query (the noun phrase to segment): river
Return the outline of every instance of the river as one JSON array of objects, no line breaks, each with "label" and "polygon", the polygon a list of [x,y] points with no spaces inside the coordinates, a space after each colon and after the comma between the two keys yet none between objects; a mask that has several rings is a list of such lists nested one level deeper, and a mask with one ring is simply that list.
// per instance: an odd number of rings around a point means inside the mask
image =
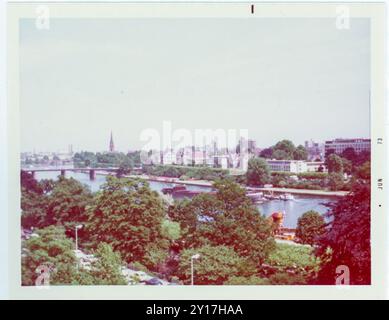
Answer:
[{"label": "river", "polygon": [[[314,210],[322,214],[324,214],[328,209],[324,204],[335,200],[334,198],[314,196],[308,196],[294,195],[294,200],[289,200],[285,201],[281,200],[271,200],[257,205],[260,212],[268,216],[277,211],[283,211],[285,215],[283,226],[290,228],[296,228],[297,220],[305,211]],[[88,174],[76,172],[66,172],[66,177],[72,177],[89,186],[92,192],[98,191],[100,186],[105,182],[105,176],[97,174],[95,180],[91,181]],[[58,172],[36,172],[35,176],[37,180],[46,179],[56,179],[58,175]],[[151,189],[161,192],[162,188],[168,187],[172,184],[153,181],[149,181]],[[187,190],[204,190],[208,191],[212,188],[192,185],[187,185]]]}]

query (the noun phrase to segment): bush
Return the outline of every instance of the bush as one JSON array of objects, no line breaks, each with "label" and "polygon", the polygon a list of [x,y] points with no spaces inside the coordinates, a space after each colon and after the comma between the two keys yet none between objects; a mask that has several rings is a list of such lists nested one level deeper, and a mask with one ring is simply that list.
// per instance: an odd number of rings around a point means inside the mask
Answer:
[{"label": "bush", "polygon": [[311,211],[305,212],[302,216],[298,218],[296,233],[296,237],[298,237],[302,243],[305,243],[311,245],[315,245],[316,241],[325,231],[324,227],[325,223],[323,216],[317,212],[312,210]]},{"label": "bush", "polygon": [[244,277],[240,276],[233,276],[228,279],[228,280],[224,282],[224,285],[269,285],[271,284],[269,279],[257,277],[257,276]]},{"label": "bush", "polygon": [[194,275],[195,284],[202,285],[221,285],[233,276],[241,276],[246,277],[255,273],[255,266],[248,260],[239,256],[233,249],[226,246],[212,246],[206,245],[198,248],[183,250],[181,254],[178,273],[179,277],[185,282],[189,284],[191,275],[191,260],[194,255],[199,254],[199,258],[194,261]]},{"label": "bush", "polygon": [[272,285],[302,285],[307,284],[307,280],[301,275],[297,275],[289,273],[284,272],[282,273],[277,273],[273,275],[269,278],[269,280]]}]

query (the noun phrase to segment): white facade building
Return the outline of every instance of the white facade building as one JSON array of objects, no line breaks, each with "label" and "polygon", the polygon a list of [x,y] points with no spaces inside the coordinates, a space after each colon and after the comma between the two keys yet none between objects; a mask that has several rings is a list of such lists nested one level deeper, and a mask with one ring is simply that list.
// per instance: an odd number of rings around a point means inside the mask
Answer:
[{"label": "white facade building", "polygon": [[349,148],[353,148],[356,153],[360,153],[361,152],[366,151],[370,152],[371,148],[371,140],[369,139],[336,139],[334,140],[326,141],[325,144],[325,154],[328,154],[332,149],[335,154],[340,154],[345,150]]},{"label": "white facade building", "polygon": [[307,172],[320,172],[321,169],[323,171],[321,172],[326,172],[327,170],[325,165],[324,162],[320,162],[317,161],[313,162],[307,162]]},{"label": "white facade building", "polygon": [[304,173],[305,172],[319,172],[321,167],[325,173],[326,169],[324,162],[309,162],[301,160],[272,160],[268,159],[267,162],[271,171],[278,172]]},{"label": "white facade building", "polygon": [[307,164],[305,161],[299,160],[266,160],[268,164],[271,171],[280,172],[287,172],[298,173],[307,172]]}]

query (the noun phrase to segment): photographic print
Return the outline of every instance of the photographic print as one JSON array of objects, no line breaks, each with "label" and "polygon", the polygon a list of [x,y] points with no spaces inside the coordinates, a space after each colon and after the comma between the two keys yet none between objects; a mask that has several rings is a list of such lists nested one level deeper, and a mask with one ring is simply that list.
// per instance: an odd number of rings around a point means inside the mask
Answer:
[{"label": "photographic print", "polygon": [[205,14],[195,5],[196,15],[132,14],[128,16],[56,16],[55,6],[34,6],[35,17],[21,17],[18,21],[19,136],[20,212],[20,285],[24,287],[47,286],[172,286],[176,287],[229,286],[262,287],[372,285],[371,197],[372,151],[371,115],[373,99],[372,60],[372,25],[370,17],[352,17],[348,6],[333,6],[333,16],[264,16],[257,4],[246,4],[239,16]]}]

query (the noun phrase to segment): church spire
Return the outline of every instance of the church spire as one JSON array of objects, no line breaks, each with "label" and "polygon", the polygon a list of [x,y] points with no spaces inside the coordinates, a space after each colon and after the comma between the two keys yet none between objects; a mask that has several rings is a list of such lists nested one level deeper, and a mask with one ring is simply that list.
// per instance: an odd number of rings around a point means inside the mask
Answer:
[{"label": "church spire", "polygon": [[109,150],[110,152],[114,152],[115,150],[113,139],[113,135],[111,130],[110,142],[109,146]]}]

